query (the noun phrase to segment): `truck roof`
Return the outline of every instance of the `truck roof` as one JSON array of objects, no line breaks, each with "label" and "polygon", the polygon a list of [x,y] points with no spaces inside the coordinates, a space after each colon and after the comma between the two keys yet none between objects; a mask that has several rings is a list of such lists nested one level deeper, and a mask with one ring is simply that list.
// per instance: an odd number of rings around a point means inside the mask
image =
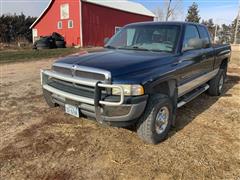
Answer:
[{"label": "truck roof", "polygon": [[143,22],[133,23],[126,26],[139,25],[193,25],[204,26],[204,25],[197,23],[190,22],[178,21],[166,21],[168,22],[164,21],[160,22],[154,22],[151,21],[147,22]]}]

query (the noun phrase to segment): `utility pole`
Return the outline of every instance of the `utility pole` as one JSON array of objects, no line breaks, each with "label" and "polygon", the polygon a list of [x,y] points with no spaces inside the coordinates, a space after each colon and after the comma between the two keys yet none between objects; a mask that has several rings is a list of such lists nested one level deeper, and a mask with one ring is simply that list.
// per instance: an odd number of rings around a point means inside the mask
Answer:
[{"label": "utility pole", "polygon": [[218,26],[216,23],[215,28],[214,38],[214,42],[215,44],[217,40],[217,36]]},{"label": "utility pole", "polygon": [[167,11],[166,17],[166,21],[168,21],[169,16],[170,18],[170,14],[171,12],[170,13],[171,9],[170,11],[171,3],[172,0],[169,0]]},{"label": "utility pole", "polygon": [[239,8],[237,17],[236,22],[237,20],[235,30],[234,40],[234,44],[237,44],[237,39],[238,29],[240,18],[240,0],[239,1]]}]

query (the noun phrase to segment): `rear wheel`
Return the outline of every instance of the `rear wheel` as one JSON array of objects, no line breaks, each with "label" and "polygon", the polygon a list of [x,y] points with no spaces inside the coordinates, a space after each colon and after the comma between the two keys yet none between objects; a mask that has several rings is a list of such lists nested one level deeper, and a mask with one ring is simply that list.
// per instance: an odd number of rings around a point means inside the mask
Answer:
[{"label": "rear wheel", "polygon": [[226,70],[224,69],[220,69],[217,75],[211,80],[210,79],[209,86],[210,86],[208,90],[208,94],[212,96],[218,96],[222,94],[225,80],[226,76]]},{"label": "rear wheel", "polygon": [[144,140],[145,142],[153,144],[156,144],[162,141],[166,138],[171,126],[172,121],[173,117],[173,107],[171,102],[169,98],[165,97],[166,98],[159,98],[158,96],[154,96],[150,98],[144,114],[143,116],[140,120],[137,128],[137,132],[140,138]]}]

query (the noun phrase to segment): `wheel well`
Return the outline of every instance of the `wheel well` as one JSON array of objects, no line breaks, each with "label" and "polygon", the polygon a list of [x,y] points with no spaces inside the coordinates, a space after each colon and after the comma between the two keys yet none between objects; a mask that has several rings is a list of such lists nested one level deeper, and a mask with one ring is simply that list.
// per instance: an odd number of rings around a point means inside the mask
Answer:
[{"label": "wheel well", "polygon": [[150,86],[150,94],[154,95],[157,94],[162,96],[163,97],[169,97],[173,105],[173,119],[172,124],[174,127],[175,123],[176,116],[177,102],[178,93],[177,90],[177,81],[175,79],[171,79],[173,80],[170,80],[159,83],[154,84],[151,88]]},{"label": "wheel well", "polygon": [[167,96],[171,98],[174,97],[176,89],[176,80],[167,80],[169,81],[165,81],[153,86],[151,89],[151,94],[162,94]]},{"label": "wheel well", "polygon": [[227,69],[228,63],[228,58],[224,58],[226,59],[223,59],[221,65],[220,64],[220,69]]}]

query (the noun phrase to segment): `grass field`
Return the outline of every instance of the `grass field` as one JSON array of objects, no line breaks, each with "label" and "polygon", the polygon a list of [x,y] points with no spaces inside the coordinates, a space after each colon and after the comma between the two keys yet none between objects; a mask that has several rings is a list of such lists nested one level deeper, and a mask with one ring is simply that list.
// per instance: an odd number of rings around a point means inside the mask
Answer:
[{"label": "grass field", "polygon": [[0,51],[0,64],[3,63],[17,62],[28,61],[44,59],[51,58],[56,58],[66,56],[70,54],[76,53],[80,51],[80,49],[72,48],[66,48],[64,49],[56,49],[38,50],[28,50],[30,49],[22,50],[12,50]]}]

